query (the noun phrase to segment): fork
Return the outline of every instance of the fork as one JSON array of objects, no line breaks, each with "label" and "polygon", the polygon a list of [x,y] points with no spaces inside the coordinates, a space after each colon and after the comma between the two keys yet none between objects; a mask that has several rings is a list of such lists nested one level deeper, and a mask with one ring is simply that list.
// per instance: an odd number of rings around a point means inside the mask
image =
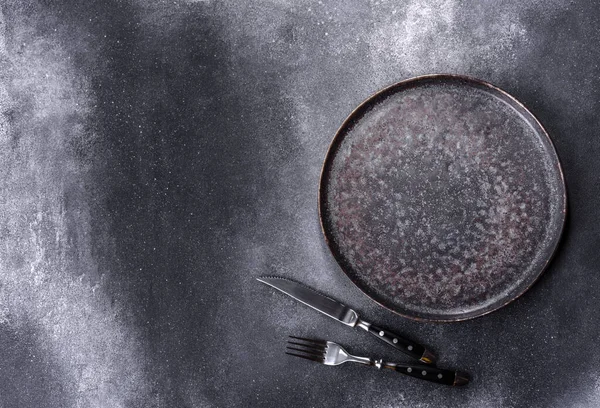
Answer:
[{"label": "fork", "polygon": [[385,362],[381,359],[377,360],[367,357],[361,357],[352,355],[346,351],[343,347],[336,343],[329,341],[309,339],[293,336],[289,336],[292,340],[288,340],[288,345],[286,348],[286,354],[318,362],[327,365],[335,366],[347,362],[353,362],[377,367],[379,369],[384,368],[391,369],[409,376],[442,384],[454,386],[466,385],[469,381],[469,376],[463,372],[442,369],[428,365],[417,365]]}]

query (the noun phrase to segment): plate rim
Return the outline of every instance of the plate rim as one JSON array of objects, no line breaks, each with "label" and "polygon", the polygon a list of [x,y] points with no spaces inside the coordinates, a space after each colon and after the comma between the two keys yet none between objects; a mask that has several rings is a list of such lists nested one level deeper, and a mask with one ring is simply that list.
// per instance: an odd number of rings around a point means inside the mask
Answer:
[{"label": "plate rim", "polygon": [[[506,91],[488,82],[469,76],[457,74],[438,73],[421,75],[402,80],[373,93],[353,109],[338,128],[328,147],[320,172],[317,198],[318,214],[321,231],[328,247],[338,266],[356,287],[364,294],[379,305],[396,314],[415,321],[445,323],[456,322],[474,319],[486,315],[504,307],[518,299],[532,287],[546,270],[556,254],[564,234],[568,209],[567,188],[560,158],[555,146],[546,129],[535,115],[522,103]],[[375,298],[357,283],[339,260],[324,222],[325,182],[331,160],[347,129],[351,128],[352,122],[370,105],[381,98],[421,82],[434,80],[450,81],[461,81],[499,93],[529,117],[524,120],[530,119],[539,129],[539,133],[547,141],[550,148],[550,153],[556,160],[556,168],[559,177],[561,190],[561,209],[560,228],[555,238],[554,246],[548,248],[550,252],[543,265],[528,284],[517,290],[515,295],[508,296],[504,301],[497,302],[468,313],[445,316],[439,314],[425,313],[419,316],[413,315],[404,311],[398,311]]]}]

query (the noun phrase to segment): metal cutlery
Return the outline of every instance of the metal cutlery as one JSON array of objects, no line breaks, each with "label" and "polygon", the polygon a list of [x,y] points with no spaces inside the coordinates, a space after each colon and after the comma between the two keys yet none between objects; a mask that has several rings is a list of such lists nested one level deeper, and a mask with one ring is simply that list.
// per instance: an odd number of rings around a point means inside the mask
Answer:
[{"label": "metal cutlery", "polygon": [[428,365],[415,365],[400,363],[392,363],[365,357],[354,356],[347,352],[343,347],[336,343],[329,341],[308,339],[294,336],[288,336],[293,340],[289,340],[286,349],[286,354],[318,362],[326,365],[335,366],[347,362],[353,362],[377,367],[379,369],[384,368],[394,370],[400,373],[416,378],[442,384],[453,386],[460,386],[469,383],[469,378],[467,374],[456,371],[442,369]]},{"label": "metal cutlery", "polygon": [[293,281],[284,278],[274,277],[261,277],[256,279],[282,292],[324,314],[350,327],[360,327],[379,339],[385,342],[400,351],[426,364],[433,364],[435,361],[435,356],[423,346],[390,331],[360,319],[357,312],[339,302],[321,294],[312,289]]}]

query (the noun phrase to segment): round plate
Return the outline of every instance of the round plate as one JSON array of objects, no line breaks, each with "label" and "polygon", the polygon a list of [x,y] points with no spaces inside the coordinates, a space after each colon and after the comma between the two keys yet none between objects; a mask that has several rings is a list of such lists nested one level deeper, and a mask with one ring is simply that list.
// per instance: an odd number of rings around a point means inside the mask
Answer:
[{"label": "round plate", "polygon": [[487,83],[467,77],[447,75],[430,75],[401,82],[379,92],[360,105],[341,126],[328,150],[321,176],[319,195],[319,213],[326,240],[334,256],[344,271],[359,288],[378,303],[406,317],[425,320],[454,321],[476,317],[497,309],[521,295],[535,282],[550,260],[559,241],[566,215],[566,190],[558,157],[550,139],[541,125],[525,107],[505,92]]}]

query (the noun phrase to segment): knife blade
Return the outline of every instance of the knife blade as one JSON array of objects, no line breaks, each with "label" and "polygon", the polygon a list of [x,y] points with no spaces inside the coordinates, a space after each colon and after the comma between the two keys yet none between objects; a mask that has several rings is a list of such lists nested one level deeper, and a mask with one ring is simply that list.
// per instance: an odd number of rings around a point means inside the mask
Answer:
[{"label": "knife blade", "polygon": [[432,364],[436,361],[434,355],[423,346],[405,338],[388,330],[367,322],[359,318],[357,312],[341,303],[297,282],[284,278],[268,276],[270,277],[259,277],[257,280],[278,290],[306,305],[350,327],[358,327],[365,330],[374,336],[400,351],[426,364]]}]

